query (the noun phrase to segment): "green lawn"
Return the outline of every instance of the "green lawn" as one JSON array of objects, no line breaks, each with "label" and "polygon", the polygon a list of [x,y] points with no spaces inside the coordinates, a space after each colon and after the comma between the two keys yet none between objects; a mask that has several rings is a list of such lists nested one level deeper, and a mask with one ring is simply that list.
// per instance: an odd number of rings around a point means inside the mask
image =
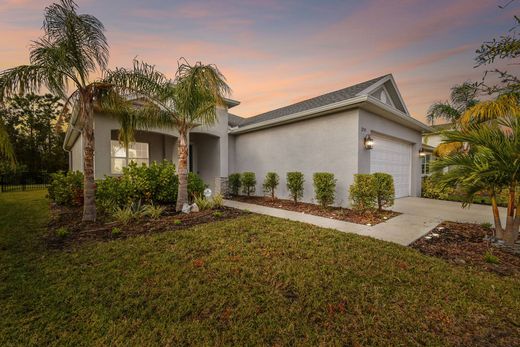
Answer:
[{"label": "green lawn", "polygon": [[138,345],[405,345],[496,345],[511,346],[520,344],[520,279],[470,271],[392,244],[275,218],[252,215],[186,230],[87,245],[75,250],[48,250],[42,240],[48,213],[44,192],[0,193],[0,345]]}]

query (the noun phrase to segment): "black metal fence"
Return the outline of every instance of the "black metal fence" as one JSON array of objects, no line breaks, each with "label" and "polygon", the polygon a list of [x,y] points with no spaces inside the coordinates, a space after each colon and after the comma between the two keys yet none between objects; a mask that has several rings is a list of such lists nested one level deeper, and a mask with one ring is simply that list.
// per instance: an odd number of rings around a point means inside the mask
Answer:
[{"label": "black metal fence", "polygon": [[0,175],[0,192],[8,192],[23,191],[45,189],[48,185],[50,181],[50,173],[44,172],[21,172],[17,173],[13,173],[8,175]]}]

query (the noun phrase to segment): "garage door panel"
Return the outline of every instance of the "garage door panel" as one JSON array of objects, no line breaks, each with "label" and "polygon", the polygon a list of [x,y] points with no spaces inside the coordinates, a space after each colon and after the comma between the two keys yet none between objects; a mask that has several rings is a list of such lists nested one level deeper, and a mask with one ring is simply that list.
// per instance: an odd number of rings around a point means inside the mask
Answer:
[{"label": "garage door panel", "polygon": [[370,170],[371,173],[378,172],[384,172],[393,175],[396,197],[410,196],[411,168],[411,145],[401,141],[379,136],[374,136],[374,147],[371,151]]}]

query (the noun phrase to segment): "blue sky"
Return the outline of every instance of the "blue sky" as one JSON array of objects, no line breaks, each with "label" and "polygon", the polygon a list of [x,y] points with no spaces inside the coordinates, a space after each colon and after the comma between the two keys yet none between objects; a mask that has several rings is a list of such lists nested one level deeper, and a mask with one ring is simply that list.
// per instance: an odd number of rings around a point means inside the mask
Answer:
[{"label": "blue sky", "polygon": [[[233,90],[232,97],[243,103],[232,111],[243,116],[250,116],[388,73],[393,73],[413,117],[423,120],[428,107],[434,101],[447,99],[451,85],[481,78],[483,69],[473,69],[475,52],[482,42],[506,33],[513,24],[513,15],[519,13],[520,3],[515,1],[505,9],[498,9],[508,0],[436,1],[419,0],[315,1],[167,1],[77,0],[81,12],[95,15],[105,24],[111,49],[111,67],[129,66],[134,56],[156,65],[162,71],[173,76],[178,58],[217,64],[227,78]],[[31,39],[37,38],[40,33],[43,9],[51,1],[0,0],[0,69],[26,63]],[[510,70],[519,68],[508,66]]]}]

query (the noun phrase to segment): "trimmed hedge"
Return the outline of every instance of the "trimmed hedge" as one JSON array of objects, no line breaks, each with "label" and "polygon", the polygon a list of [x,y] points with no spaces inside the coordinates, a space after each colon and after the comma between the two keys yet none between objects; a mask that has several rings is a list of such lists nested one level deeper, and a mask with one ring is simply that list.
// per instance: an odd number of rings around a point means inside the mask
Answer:
[{"label": "trimmed hedge", "polygon": [[279,177],[277,173],[273,172],[268,172],[264,180],[263,187],[264,192],[269,193],[274,201],[275,198],[275,191],[279,184]]},{"label": "trimmed hedge", "polygon": [[234,196],[238,196],[240,191],[241,185],[241,174],[239,173],[234,173],[229,175],[228,180],[228,184],[230,193]]},{"label": "trimmed hedge", "polygon": [[84,176],[82,172],[78,171],[70,171],[65,173],[61,172],[52,174],[50,183],[48,187],[48,197],[58,205],[64,205],[81,206],[83,203],[83,186]]},{"label": "trimmed hedge", "polygon": [[243,191],[243,193],[247,195],[248,197],[253,193],[256,191],[256,176],[254,172],[243,172],[241,176],[241,183]]},{"label": "trimmed hedge", "polygon": [[354,174],[354,183],[350,186],[349,191],[350,195],[349,196],[351,200],[353,208],[362,212],[374,209],[376,202],[377,194],[375,180],[374,176],[370,174]]},{"label": "trimmed hedge", "polygon": [[303,173],[299,172],[288,172],[286,177],[287,183],[287,188],[290,194],[290,196],[294,201],[296,204],[298,201],[299,198],[300,200],[303,196],[304,188],[303,186],[304,182],[304,177]]},{"label": "trimmed hedge", "polygon": [[321,206],[325,208],[334,203],[336,183],[336,180],[333,173],[323,172],[318,172],[313,174],[313,182],[316,200],[320,203]]},{"label": "trimmed hedge", "polygon": [[375,180],[376,198],[379,212],[385,208],[393,206],[395,197],[395,191],[393,178],[390,174],[378,172],[373,174]]}]

